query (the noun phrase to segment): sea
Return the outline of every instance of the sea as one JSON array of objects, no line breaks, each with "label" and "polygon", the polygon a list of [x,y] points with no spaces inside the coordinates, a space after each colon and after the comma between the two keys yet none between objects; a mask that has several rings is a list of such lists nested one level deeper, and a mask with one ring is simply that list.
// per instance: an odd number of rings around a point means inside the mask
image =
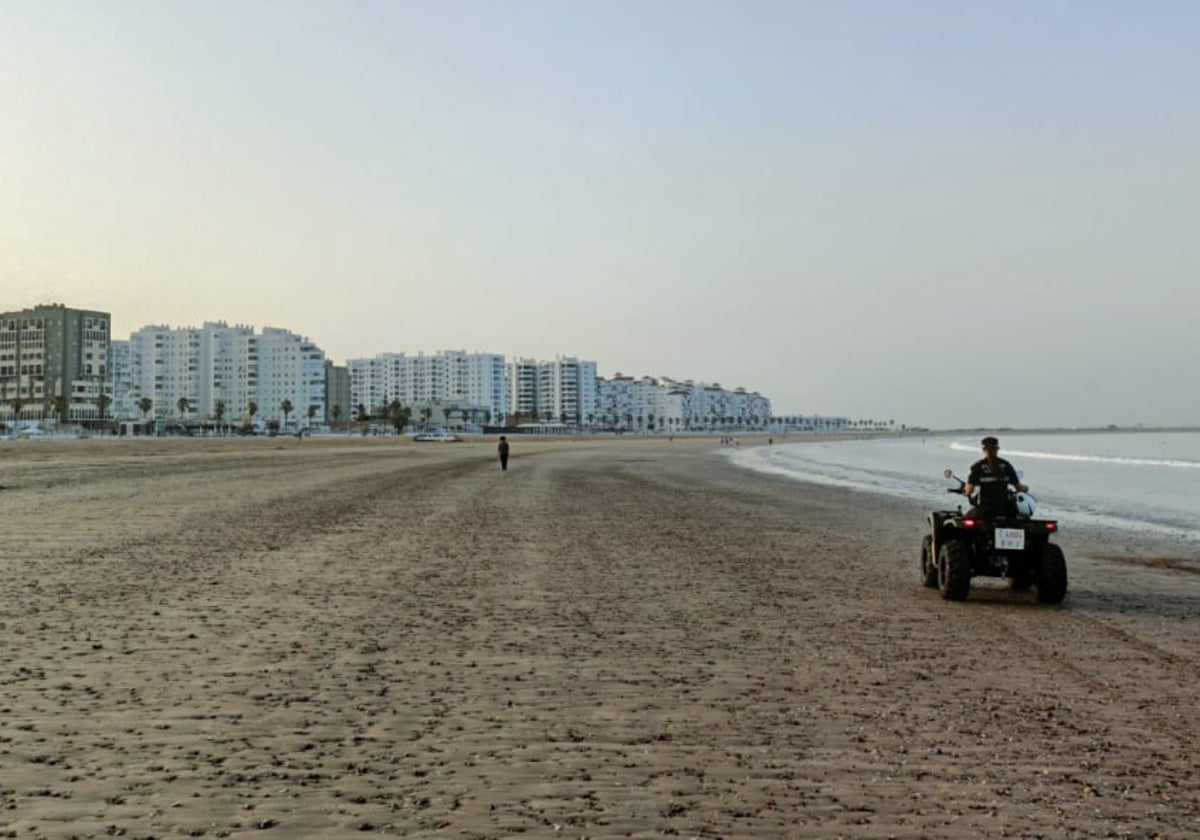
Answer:
[{"label": "sea", "polygon": [[[1062,525],[1124,531],[1150,537],[1164,537],[1200,545],[1200,431],[1123,431],[1103,432],[1007,433],[1000,436],[1000,455],[1013,463],[1037,501],[1036,517],[1058,519]],[[776,438],[773,445],[742,448],[728,451],[732,461],[744,467],[809,482],[892,496],[924,503],[931,509],[955,507],[962,499],[944,492],[957,483],[942,476],[946,468],[965,480],[971,464],[981,456],[978,433],[849,440],[799,442]]]}]

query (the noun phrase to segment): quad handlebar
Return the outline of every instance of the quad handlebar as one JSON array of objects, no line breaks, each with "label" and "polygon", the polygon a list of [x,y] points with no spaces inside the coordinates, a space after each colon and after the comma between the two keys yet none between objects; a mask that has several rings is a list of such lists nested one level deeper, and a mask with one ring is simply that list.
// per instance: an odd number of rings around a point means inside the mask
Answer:
[{"label": "quad handlebar", "polygon": [[965,495],[965,488],[966,482],[954,474],[952,470],[946,469],[943,474],[946,479],[953,480],[958,482],[958,486],[956,487],[947,488],[945,492]]}]

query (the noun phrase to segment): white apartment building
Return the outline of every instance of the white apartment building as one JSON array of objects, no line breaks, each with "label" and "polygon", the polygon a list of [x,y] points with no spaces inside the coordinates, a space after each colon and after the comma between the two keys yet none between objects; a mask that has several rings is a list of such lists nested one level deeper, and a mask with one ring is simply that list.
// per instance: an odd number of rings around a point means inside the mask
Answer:
[{"label": "white apartment building", "polygon": [[594,423],[596,411],[596,365],[594,361],[584,361],[573,356],[557,356],[551,361],[537,361],[533,359],[519,359],[509,362],[505,383],[509,398],[509,425],[519,425],[523,422],[558,422],[570,426],[585,426]]},{"label": "white apartment building", "polygon": [[[325,422],[325,354],[312,342],[284,329],[265,327],[258,339],[257,387],[259,415],[268,422],[277,420],[294,428],[302,428]],[[291,405],[290,412],[284,409],[285,402]]]},{"label": "white apartment building", "polygon": [[551,361],[540,364],[538,371],[538,402],[539,412],[545,419],[556,420],[569,425],[582,426],[594,417],[597,409],[596,396],[597,371],[595,362],[583,361],[573,357],[560,356]]},{"label": "white apartment building", "polygon": [[506,370],[506,390],[508,398],[507,404],[510,415],[504,420],[507,425],[514,425],[520,422],[532,421],[535,417],[541,420],[538,399],[538,362],[532,359],[522,358],[508,363]]},{"label": "white apartment building", "polygon": [[629,431],[655,430],[659,428],[659,422],[665,413],[664,390],[656,378],[645,376],[636,378],[617,373],[610,379],[601,378],[598,383],[598,423],[602,428]]},{"label": "white apartment building", "polygon": [[131,346],[128,340],[111,340],[110,367],[110,391],[113,402],[110,407],[110,415],[114,418],[126,418],[135,416],[136,409],[129,400],[129,396],[132,392]]},{"label": "white apartment building", "polygon": [[709,385],[702,384],[693,386],[687,420],[694,426],[720,431],[765,430],[771,416],[769,400],[756,393],[747,392],[742,387],[729,391],[716,384]]},{"label": "white apartment building", "polygon": [[849,419],[844,417],[815,415],[787,415],[783,416],[772,416],[768,425],[769,430],[776,433],[799,432],[838,432],[845,431],[851,427]]},{"label": "white apartment building", "polygon": [[[163,325],[145,327],[131,335],[128,345],[128,374],[123,376],[116,399],[122,417],[142,418],[140,404],[145,397],[152,400],[148,418],[192,423],[214,421],[221,406],[225,423],[285,421],[283,406],[285,400],[293,406],[286,419],[294,427],[310,426],[309,409],[313,407],[313,422],[323,422],[325,354],[309,340],[282,328],[266,328],[257,336],[252,327],[211,321],[200,328],[173,328]],[[180,411],[180,399],[187,400],[187,411]]]},{"label": "white apartment building", "polygon": [[250,421],[249,404],[254,401],[259,409],[254,419],[263,419],[263,409],[272,404],[258,392],[259,364],[259,340],[252,327],[241,325],[229,326],[222,322],[209,322],[199,332],[199,369],[203,374],[198,381],[197,400],[195,417],[216,419],[218,405],[224,405],[221,421],[227,423],[242,423]]},{"label": "white apartment building", "polygon": [[612,379],[598,379],[598,417],[601,428],[640,432],[728,431],[765,429],[770,417],[770,403],[768,399],[740,388],[730,391],[718,385],[649,377],[634,378],[617,373]]},{"label": "white apartment building", "polygon": [[550,361],[538,361],[530,359],[519,359],[507,365],[506,386],[509,397],[510,423],[517,424],[527,422],[557,422],[572,426],[585,426],[594,422],[597,412],[597,380],[596,363],[565,356],[559,356]]},{"label": "white apartment building", "polygon": [[454,412],[465,421],[481,424],[498,421],[505,416],[507,405],[505,390],[505,361],[502,355],[486,353],[469,353],[464,350],[442,350],[429,355],[422,353],[412,356],[402,353],[385,353],[370,358],[350,359],[348,363],[352,409],[349,416],[357,418],[360,405],[371,416],[383,416],[387,406],[396,401],[413,410],[413,416],[418,418],[420,409],[437,409],[439,413]]},{"label": "white apartment building", "polygon": [[[129,340],[129,374],[130,390],[119,397],[119,403],[129,407],[130,417],[150,419],[194,419],[194,410],[198,408],[199,349],[200,343],[198,330],[192,328],[174,329],[166,325],[150,325],[132,333]],[[186,399],[190,409],[186,418],[180,414],[178,407],[180,399]],[[149,411],[143,412],[138,404],[145,399],[150,400]]]}]

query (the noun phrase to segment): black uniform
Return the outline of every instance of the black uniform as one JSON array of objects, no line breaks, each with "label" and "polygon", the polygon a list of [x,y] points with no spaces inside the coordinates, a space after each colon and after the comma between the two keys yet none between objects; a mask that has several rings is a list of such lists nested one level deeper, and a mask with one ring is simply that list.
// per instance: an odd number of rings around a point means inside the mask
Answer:
[{"label": "black uniform", "polygon": [[1015,503],[1009,496],[1008,485],[1018,485],[1020,481],[1015,468],[1007,460],[996,457],[997,470],[993,471],[992,466],[986,458],[978,460],[971,466],[967,482],[978,489],[978,505],[974,511],[981,515],[1016,515]]}]

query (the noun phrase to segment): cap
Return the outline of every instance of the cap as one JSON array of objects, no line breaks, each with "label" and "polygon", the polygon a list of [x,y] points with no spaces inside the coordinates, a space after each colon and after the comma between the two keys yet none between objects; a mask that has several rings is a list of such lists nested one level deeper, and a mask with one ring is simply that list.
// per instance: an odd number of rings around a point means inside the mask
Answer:
[{"label": "cap", "polygon": [[992,436],[988,436],[983,438],[981,442],[981,446],[987,448],[998,448],[998,439]]}]

